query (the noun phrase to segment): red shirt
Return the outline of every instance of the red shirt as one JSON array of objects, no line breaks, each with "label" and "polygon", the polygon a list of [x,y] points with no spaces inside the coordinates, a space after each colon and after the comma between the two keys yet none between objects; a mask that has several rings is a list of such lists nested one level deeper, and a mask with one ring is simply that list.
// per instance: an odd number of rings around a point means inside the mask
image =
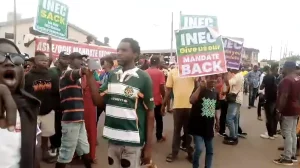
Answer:
[{"label": "red shirt", "polygon": [[294,74],[286,77],[280,82],[278,89],[278,99],[282,94],[287,93],[288,93],[288,98],[287,96],[286,104],[281,113],[282,113],[283,116],[293,116],[300,115],[300,101],[299,103],[300,96],[299,98],[300,92],[300,76]]},{"label": "red shirt", "polygon": [[151,67],[146,70],[147,74],[148,73],[152,80],[153,93],[154,101],[155,105],[161,105],[162,103],[162,97],[160,91],[160,86],[164,84],[165,84],[165,77],[163,72],[157,68],[151,68]]}]

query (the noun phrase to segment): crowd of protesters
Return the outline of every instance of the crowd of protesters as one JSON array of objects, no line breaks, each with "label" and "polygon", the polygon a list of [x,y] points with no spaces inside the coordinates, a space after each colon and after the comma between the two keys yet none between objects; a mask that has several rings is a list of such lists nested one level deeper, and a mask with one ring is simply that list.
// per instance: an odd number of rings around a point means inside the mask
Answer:
[{"label": "crowd of protesters", "polygon": [[[131,38],[125,38],[120,43],[117,49],[117,54],[103,57],[100,61],[103,71],[100,75],[95,71],[91,71],[87,66],[88,55],[83,55],[77,52],[71,53],[61,52],[57,60],[53,62],[52,52],[47,56],[41,52],[36,52],[34,57],[26,58],[14,43],[6,39],[0,39],[0,88],[1,98],[0,105],[1,109],[0,122],[1,144],[8,148],[1,148],[0,152],[4,154],[0,160],[0,167],[27,168],[35,168],[40,166],[37,150],[37,134],[41,135],[41,145],[42,161],[49,163],[57,162],[55,168],[64,168],[74,160],[81,160],[86,168],[91,168],[96,161],[97,132],[97,125],[102,112],[105,116],[105,121],[103,129],[103,137],[108,140],[108,164],[110,168],[138,168],[142,165],[156,167],[152,160],[152,134],[155,130],[157,143],[163,143],[166,139],[163,130],[164,126],[163,117],[167,112],[173,113],[174,125],[171,153],[166,156],[166,162],[173,162],[177,160],[180,149],[187,153],[187,160],[196,168],[200,167],[199,159],[205,145],[205,168],[212,168],[214,151],[213,138],[216,131],[219,136],[225,137],[223,143],[227,145],[238,145],[240,138],[246,138],[247,133],[243,132],[240,126],[240,113],[245,91],[249,92],[249,108],[256,108],[255,101],[259,96],[258,111],[258,120],[262,120],[261,115],[262,106],[265,112],[267,133],[261,134],[262,138],[272,140],[276,138],[278,132],[277,128],[278,122],[284,139],[283,154],[273,161],[277,164],[290,165],[297,161],[297,126],[300,109],[300,75],[295,63],[287,61],[283,66],[280,78],[277,64],[260,70],[256,64],[251,71],[246,73],[243,69],[230,69],[227,73],[194,78],[183,78],[179,76],[178,66],[173,64],[168,67],[163,65],[159,56],[152,56],[149,61],[144,61],[140,68],[136,66],[140,52],[140,47],[137,41]],[[119,66],[114,66],[116,58]],[[48,43],[52,46],[50,37]],[[153,129],[156,122],[156,130]]]}]

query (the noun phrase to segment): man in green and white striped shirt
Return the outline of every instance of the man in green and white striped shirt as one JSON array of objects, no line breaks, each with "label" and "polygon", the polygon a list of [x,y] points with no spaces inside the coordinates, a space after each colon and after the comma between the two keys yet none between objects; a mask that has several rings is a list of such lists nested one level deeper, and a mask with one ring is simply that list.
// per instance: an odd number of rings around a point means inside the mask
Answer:
[{"label": "man in green and white striped shirt", "polygon": [[[141,161],[145,164],[149,164],[151,159],[152,144],[151,146],[154,122],[154,105],[152,91],[152,81],[148,74],[135,66],[135,60],[140,53],[140,48],[137,41],[130,38],[125,38],[120,42],[118,49],[118,64],[121,66],[112,71],[109,76],[107,81],[100,87],[100,96],[97,92],[95,86],[91,86],[92,96],[94,103],[98,106],[106,105],[106,115],[103,133],[104,138],[108,139],[109,145],[108,153],[109,167],[114,168],[124,167],[129,168],[140,168]],[[89,78],[91,84],[93,78]],[[142,161],[141,159],[141,155],[143,155]]]}]

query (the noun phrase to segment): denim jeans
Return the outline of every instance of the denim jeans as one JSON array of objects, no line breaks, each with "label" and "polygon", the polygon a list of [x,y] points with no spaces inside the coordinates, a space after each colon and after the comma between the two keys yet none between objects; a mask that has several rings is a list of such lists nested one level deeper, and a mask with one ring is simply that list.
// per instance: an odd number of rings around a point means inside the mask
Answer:
[{"label": "denim jeans", "polygon": [[210,168],[212,167],[213,153],[213,138],[208,138],[208,139],[201,136],[193,136],[195,145],[195,150],[193,158],[193,168],[199,168],[200,164],[199,165],[199,161],[202,151],[203,148],[202,147],[204,143],[206,149],[205,164],[205,168]]},{"label": "denim jeans", "polygon": [[235,103],[228,103],[228,108],[226,118],[226,120],[228,127],[230,134],[229,132],[229,137],[232,138],[238,138],[238,130],[239,124],[240,108],[241,104]]},{"label": "denim jeans", "polygon": [[258,92],[258,88],[254,88],[253,86],[249,86],[249,106],[254,106],[255,100]]},{"label": "denim jeans", "polygon": [[283,116],[282,119],[281,126],[282,136],[285,137],[284,142],[284,150],[283,157],[290,160],[292,156],[294,156],[296,155],[297,145],[297,135],[296,131],[298,119],[298,116]]},{"label": "denim jeans", "polygon": [[56,160],[60,163],[70,163],[72,160],[75,152],[76,150],[77,156],[81,156],[85,154],[89,154],[89,149],[90,149],[88,141],[87,136],[86,130],[84,122],[80,122],[68,123],[62,122],[62,131],[61,146],[59,152],[58,160]]}]

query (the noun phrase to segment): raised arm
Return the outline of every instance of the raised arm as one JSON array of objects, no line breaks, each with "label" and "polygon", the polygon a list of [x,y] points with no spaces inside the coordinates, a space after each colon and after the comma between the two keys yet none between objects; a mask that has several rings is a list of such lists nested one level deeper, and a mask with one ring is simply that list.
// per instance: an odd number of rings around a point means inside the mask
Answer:
[{"label": "raised arm", "polygon": [[189,100],[191,104],[194,104],[198,101],[200,92],[201,90],[201,86],[200,86],[191,94],[193,95],[191,95]]},{"label": "raised arm", "polygon": [[[4,127],[4,128],[8,127],[9,131],[13,131],[16,123],[17,110],[17,106],[12,96],[10,91],[6,85],[0,84],[0,100],[1,98],[0,107],[0,120],[3,120],[5,117],[5,121],[1,121],[0,124],[0,128]],[[4,112],[6,113],[4,116]]]},{"label": "raised arm", "polygon": [[61,78],[64,78],[69,80],[73,82],[79,80],[84,74],[85,69],[84,71],[82,67],[81,69],[71,70],[66,71],[62,76]]},{"label": "raised arm", "polygon": [[49,45],[49,64],[48,62],[49,67],[50,67],[53,61],[53,57],[52,46],[52,40],[51,36],[49,36],[48,41],[47,41]]},{"label": "raised arm", "polygon": [[88,86],[89,86],[91,92],[92,100],[95,106],[99,107],[104,108],[105,104],[104,101],[104,97],[107,91],[108,87],[108,80],[107,80],[101,85],[100,89],[100,93],[99,94],[99,89],[96,84],[95,86],[96,81],[95,79],[92,71],[88,71],[86,77]]}]

